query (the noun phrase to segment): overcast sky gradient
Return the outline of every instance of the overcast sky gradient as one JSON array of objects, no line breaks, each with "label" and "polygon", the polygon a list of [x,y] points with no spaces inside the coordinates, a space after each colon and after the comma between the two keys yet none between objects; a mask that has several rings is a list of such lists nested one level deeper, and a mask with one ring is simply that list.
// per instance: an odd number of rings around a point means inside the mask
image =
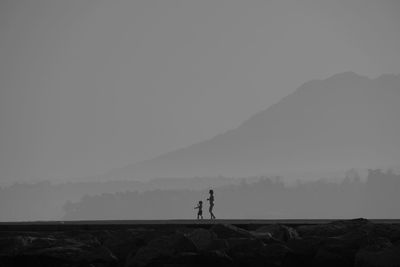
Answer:
[{"label": "overcast sky gradient", "polygon": [[257,1],[227,0],[133,0],[112,0],[1,0],[0,5],[0,182],[31,181],[38,179],[58,180],[95,175],[201,141],[237,126],[250,116],[276,102],[310,79],[321,79],[342,71],[354,71],[360,74],[375,77],[383,73],[400,73],[400,0],[261,0]]}]

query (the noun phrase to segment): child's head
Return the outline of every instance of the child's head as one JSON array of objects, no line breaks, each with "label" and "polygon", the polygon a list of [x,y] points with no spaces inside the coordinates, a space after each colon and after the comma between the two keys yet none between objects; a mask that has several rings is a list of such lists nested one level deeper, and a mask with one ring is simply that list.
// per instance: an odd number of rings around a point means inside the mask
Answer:
[{"label": "child's head", "polygon": [[199,204],[202,205],[202,201],[199,201]]},{"label": "child's head", "polygon": [[213,193],[213,190],[211,190],[213,189],[209,190],[209,192],[212,196]]}]

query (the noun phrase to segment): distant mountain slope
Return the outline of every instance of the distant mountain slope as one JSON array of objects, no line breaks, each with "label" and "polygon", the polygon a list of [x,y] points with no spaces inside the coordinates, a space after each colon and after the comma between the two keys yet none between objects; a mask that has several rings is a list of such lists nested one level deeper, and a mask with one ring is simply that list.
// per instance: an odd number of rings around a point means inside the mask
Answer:
[{"label": "distant mountain slope", "polygon": [[400,75],[383,75],[375,79],[371,79],[349,72],[335,75],[325,80],[316,80],[305,83],[293,93],[284,98],[279,102],[250,118],[237,128],[216,136],[212,139],[183,148],[137,164],[114,170],[106,175],[110,178],[125,179],[129,178],[142,179],[158,177],[183,177],[224,175],[229,176],[245,176],[276,172],[295,172],[341,170],[352,168],[370,168],[400,163]]}]

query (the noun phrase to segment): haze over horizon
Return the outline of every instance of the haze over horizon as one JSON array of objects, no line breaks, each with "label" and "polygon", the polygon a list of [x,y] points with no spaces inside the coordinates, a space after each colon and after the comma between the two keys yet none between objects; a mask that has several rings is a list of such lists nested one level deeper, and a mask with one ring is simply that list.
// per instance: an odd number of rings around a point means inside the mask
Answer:
[{"label": "haze over horizon", "polygon": [[400,74],[400,17],[400,1],[347,0],[329,1],[306,0],[242,1],[126,1],[67,1],[55,0],[17,1],[5,0],[0,6],[0,183],[44,180],[57,181],[69,181],[76,177],[94,176],[211,138],[236,127],[253,115],[276,103],[306,82],[317,79],[325,79],[335,74],[350,71],[372,78],[388,73]]},{"label": "haze over horizon", "polygon": [[158,157],[139,163],[116,169],[95,178],[103,180],[127,180],[132,179],[143,180],[167,177],[215,177],[219,175],[230,177],[247,177],[263,175],[275,175],[284,176],[289,181],[300,179],[304,181],[316,176],[319,178],[344,177],[346,171],[356,168],[365,172],[369,169],[399,169],[400,149],[400,126],[399,122],[400,106],[400,75],[383,75],[373,79],[350,72],[344,72],[322,80],[313,80],[306,83],[277,103],[247,119],[240,126],[202,142],[164,154]]}]

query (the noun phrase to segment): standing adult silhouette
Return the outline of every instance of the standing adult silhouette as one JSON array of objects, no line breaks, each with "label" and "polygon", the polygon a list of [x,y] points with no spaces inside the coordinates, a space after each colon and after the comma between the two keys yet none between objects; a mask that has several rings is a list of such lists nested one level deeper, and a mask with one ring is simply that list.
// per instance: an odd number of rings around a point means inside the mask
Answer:
[{"label": "standing adult silhouette", "polygon": [[212,219],[216,219],[216,218],[213,213],[214,201],[214,193],[212,189],[210,191],[209,189],[209,193],[210,195],[208,199],[207,199],[209,202],[209,211],[211,218]]}]

